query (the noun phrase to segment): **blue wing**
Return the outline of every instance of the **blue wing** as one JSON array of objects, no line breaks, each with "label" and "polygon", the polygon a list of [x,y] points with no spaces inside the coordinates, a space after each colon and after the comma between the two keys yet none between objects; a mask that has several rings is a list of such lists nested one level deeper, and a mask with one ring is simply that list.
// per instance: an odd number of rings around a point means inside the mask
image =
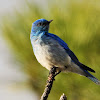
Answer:
[{"label": "blue wing", "polygon": [[66,50],[67,54],[71,57],[72,61],[76,64],[81,68],[85,70],[88,70],[92,72],[96,72],[94,70],[90,68],[79,62],[78,58],[76,57],[74,53],[70,50],[68,46],[62,39],[55,35],[50,33],[46,33],[46,35],[53,38],[57,41],[58,41],[59,44]]},{"label": "blue wing", "polygon": [[76,62],[78,61],[78,59],[75,55],[69,48],[68,46],[62,39],[55,35],[50,33],[47,33],[46,35],[53,38],[58,41],[60,45],[64,48],[73,61]]}]

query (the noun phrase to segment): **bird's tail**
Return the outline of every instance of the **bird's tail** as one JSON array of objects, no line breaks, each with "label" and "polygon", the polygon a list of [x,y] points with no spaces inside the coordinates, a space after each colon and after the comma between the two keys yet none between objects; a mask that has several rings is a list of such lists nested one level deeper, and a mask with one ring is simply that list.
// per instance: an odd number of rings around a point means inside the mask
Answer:
[{"label": "bird's tail", "polygon": [[98,85],[100,85],[100,81],[96,78],[94,77],[88,76],[88,78]]},{"label": "bird's tail", "polygon": [[87,70],[86,73],[87,74],[86,77],[88,78],[98,85],[100,85],[100,80],[99,80],[88,72]]}]

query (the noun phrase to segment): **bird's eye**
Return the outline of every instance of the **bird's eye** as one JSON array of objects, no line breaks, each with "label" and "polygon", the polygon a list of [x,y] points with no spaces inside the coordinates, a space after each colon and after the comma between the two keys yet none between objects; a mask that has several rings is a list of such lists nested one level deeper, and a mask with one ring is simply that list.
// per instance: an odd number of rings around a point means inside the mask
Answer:
[{"label": "bird's eye", "polygon": [[42,24],[44,25],[42,26],[45,26],[49,24],[46,22]]},{"label": "bird's eye", "polygon": [[47,23],[43,23],[43,26],[47,25],[45,24]]},{"label": "bird's eye", "polygon": [[42,25],[41,22],[37,24],[37,26],[41,26]]}]

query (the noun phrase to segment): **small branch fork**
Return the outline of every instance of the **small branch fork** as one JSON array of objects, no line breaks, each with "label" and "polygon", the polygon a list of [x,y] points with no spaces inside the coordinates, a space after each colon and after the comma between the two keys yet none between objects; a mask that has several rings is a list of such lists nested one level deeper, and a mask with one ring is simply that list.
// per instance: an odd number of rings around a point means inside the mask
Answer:
[{"label": "small branch fork", "polygon": [[[46,85],[43,93],[40,100],[47,100],[48,96],[50,93],[53,83],[53,82],[55,79],[54,80],[55,76],[56,76],[62,71],[57,72],[57,67],[52,67],[49,73],[48,79],[47,80],[47,84]],[[68,100],[66,99],[59,99],[62,100]],[[64,96],[63,94],[62,96]]]},{"label": "small branch fork", "polygon": [[59,100],[67,100],[67,98],[65,94],[63,93],[60,98]]}]

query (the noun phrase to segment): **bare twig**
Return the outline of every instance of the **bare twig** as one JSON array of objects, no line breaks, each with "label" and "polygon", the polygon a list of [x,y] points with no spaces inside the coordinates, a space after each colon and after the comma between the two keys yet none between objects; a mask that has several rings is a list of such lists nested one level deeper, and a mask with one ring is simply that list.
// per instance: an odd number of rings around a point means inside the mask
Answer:
[{"label": "bare twig", "polygon": [[65,94],[63,92],[63,96],[62,94],[59,100],[67,100],[67,98]]},{"label": "bare twig", "polygon": [[53,83],[53,81],[56,79],[54,79],[56,75],[57,75],[61,72],[56,72],[57,67],[52,67],[49,74],[47,81],[47,83],[45,87],[44,92],[42,95],[40,100],[47,100],[49,94],[51,90]]}]

